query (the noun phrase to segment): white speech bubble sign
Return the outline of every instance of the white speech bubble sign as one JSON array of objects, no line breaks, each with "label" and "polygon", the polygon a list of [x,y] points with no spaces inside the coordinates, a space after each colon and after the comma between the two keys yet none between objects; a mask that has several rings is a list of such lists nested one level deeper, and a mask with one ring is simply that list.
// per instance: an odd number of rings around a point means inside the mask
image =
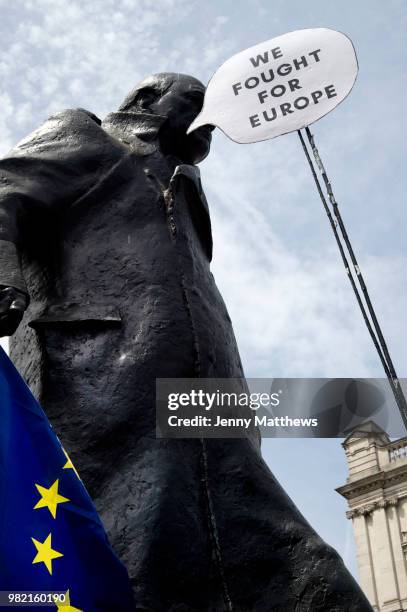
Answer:
[{"label": "white speech bubble sign", "polygon": [[218,69],[208,84],[202,111],[188,128],[189,133],[201,126],[209,124],[219,127],[228,137],[239,143],[251,143],[273,138],[305,127],[313,123],[334,109],[350,92],[356,79],[358,68],[356,54],[351,40],[344,34],[328,28],[314,28],[291,32],[256,45],[233,56]]}]

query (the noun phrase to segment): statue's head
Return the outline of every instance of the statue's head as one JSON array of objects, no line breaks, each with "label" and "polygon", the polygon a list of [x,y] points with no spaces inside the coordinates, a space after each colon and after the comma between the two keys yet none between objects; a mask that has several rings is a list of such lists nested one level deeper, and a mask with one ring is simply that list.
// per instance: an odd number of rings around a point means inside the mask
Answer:
[{"label": "statue's head", "polygon": [[200,163],[208,154],[210,149],[212,126],[202,126],[189,135],[185,134],[188,128],[202,108],[205,91],[205,87],[199,80],[187,75],[176,73],[160,73],[146,78],[133,89],[120,106],[118,111],[152,114],[162,116],[166,118],[160,130],[159,136],[162,149],[167,154],[171,154],[176,156],[185,163]]}]

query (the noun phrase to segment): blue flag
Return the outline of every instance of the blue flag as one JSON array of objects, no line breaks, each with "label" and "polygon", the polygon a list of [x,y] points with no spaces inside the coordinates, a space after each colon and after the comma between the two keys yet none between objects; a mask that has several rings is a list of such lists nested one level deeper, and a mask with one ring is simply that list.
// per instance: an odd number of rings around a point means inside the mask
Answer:
[{"label": "blue flag", "polygon": [[[6,354],[0,346],[0,590],[5,603],[16,592],[36,593],[38,602],[47,602],[47,606],[40,609],[67,612],[131,611],[135,609],[130,582],[125,568],[112,551],[102,524],[90,498],[75,469],[40,406]],[[40,593],[64,594],[57,600],[39,599]],[[21,601],[27,602],[27,593]]]}]

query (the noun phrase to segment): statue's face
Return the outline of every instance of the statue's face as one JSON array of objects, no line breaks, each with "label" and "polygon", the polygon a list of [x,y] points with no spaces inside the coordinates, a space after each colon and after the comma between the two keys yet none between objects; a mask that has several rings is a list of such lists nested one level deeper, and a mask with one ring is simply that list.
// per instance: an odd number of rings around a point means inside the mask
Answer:
[{"label": "statue's face", "polygon": [[[165,83],[161,83],[160,89],[165,93],[158,99],[155,93],[155,101],[148,104],[149,112],[167,117],[166,121],[161,129],[160,135],[163,147],[167,152],[173,154],[186,163],[200,163],[208,154],[210,149],[213,127],[208,125],[200,127],[189,135],[185,133],[202,108],[205,91],[204,85],[195,78],[184,75],[179,75],[170,86],[165,87]],[[145,82],[143,89],[143,98],[148,92],[148,81],[150,81],[153,95],[153,87],[156,93],[156,82],[160,80],[160,74]]]}]

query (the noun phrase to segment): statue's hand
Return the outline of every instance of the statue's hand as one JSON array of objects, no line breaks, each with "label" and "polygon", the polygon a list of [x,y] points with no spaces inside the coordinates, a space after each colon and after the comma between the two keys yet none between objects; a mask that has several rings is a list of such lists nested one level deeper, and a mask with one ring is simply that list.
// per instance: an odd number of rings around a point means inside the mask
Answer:
[{"label": "statue's hand", "polygon": [[19,290],[12,287],[0,286],[0,337],[9,336],[15,332],[19,324],[28,305],[29,299],[27,294]]}]

